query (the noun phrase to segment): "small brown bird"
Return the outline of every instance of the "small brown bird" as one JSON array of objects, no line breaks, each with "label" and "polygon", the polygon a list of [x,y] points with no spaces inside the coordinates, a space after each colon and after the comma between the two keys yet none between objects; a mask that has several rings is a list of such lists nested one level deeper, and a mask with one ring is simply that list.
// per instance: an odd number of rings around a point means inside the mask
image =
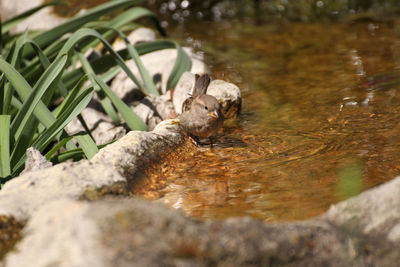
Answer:
[{"label": "small brown bird", "polygon": [[179,117],[181,127],[189,134],[189,138],[198,146],[200,143],[198,137],[209,138],[211,148],[213,145],[211,137],[216,134],[222,126],[224,121],[224,117],[220,109],[220,105],[217,99],[213,96],[205,94],[210,83],[210,78],[208,74],[204,74],[200,76],[196,74],[196,80],[192,95],[182,103],[182,113]]}]

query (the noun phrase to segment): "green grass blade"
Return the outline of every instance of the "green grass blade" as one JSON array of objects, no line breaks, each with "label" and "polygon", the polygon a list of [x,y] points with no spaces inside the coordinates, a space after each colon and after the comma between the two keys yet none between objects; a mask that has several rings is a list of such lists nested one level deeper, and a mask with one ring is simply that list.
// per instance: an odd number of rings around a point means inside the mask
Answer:
[{"label": "green grass blade", "polygon": [[69,106],[65,108],[65,110],[59,117],[51,127],[45,130],[41,137],[40,137],[34,142],[33,146],[41,152],[47,145],[64,127],[84,109],[90,101],[93,94],[93,89],[87,89],[80,94]]},{"label": "green grass blade", "polygon": [[11,174],[10,159],[10,124],[11,116],[7,115],[0,115],[0,175],[3,179]]},{"label": "green grass blade", "polygon": [[[93,87],[82,92],[65,110],[53,124],[47,129],[33,142],[32,146],[42,152],[46,147],[70,121],[80,113],[87,105],[90,101],[93,95]],[[26,159],[26,156],[22,156],[19,160],[12,168],[12,174],[14,175],[18,173],[22,168]]]},{"label": "green grass blade", "polygon": [[[109,21],[101,21],[91,22],[85,25],[84,27],[97,29],[98,28],[110,27],[119,29],[120,31],[127,30],[127,28],[123,29],[125,25],[130,24],[129,28],[131,32],[133,30],[131,22],[138,19],[145,17],[150,17],[159,31],[162,36],[165,36],[165,33],[158,19],[153,12],[145,8],[141,7],[134,7],[125,11]],[[90,47],[94,47],[99,41],[97,40],[93,40],[84,45],[85,48],[82,47],[82,51],[86,51],[86,49]],[[103,37],[106,38],[110,37],[114,31],[109,31],[102,32]],[[135,28],[138,28],[140,26],[137,24],[135,24]]]},{"label": "green grass blade", "polygon": [[115,28],[111,27],[105,27],[111,29],[119,35],[125,43],[127,47],[129,55],[134,61],[138,69],[144,83],[144,87],[147,92],[149,92],[154,95],[158,95],[158,92],[154,83],[152,79],[148,73],[141,60],[137,51],[127,38],[122,32]]},{"label": "green grass blade", "polygon": [[99,150],[96,145],[92,138],[87,134],[83,135],[77,135],[73,137],[78,141],[78,142],[84,153],[89,160],[93,158],[93,157]]},{"label": "green grass blade", "polygon": [[104,93],[97,84],[93,78],[94,71],[93,70],[89,62],[88,61],[81,52],[76,51],[76,55],[77,55],[85,71],[89,76],[89,78],[96,92],[100,99],[100,102],[104,110],[108,116],[112,119],[115,124],[119,124],[120,122],[118,115],[114,109],[110,100],[110,99],[106,98]]},{"label": "green grass blade", "polygon": [[[176,43],[171,41],[165,40],[160,40],[152,42],[139,43],[134,46],[140,56],[145,54],[164,49],[172,48],[176,48]],[[116,61],[112,55],[106,55],[102,57],[91,62],[93,69],[96,74],[100,74],[106,72],[111,67],[117,65]],[[80,76],[84,74],[84,71],[80,68],[79,68],[65,74],[62,79],[64,84],[69,88],[75,83],[79,80]],[[127,49],[124,49],[117,52],[120,57],[124,60],[129,59],[129,54]]]},{"label": "green grass blade", "polygon": [[113,57],[113,58],[121,67],[138,87],[146,94],[150,94],[159,95],[157,91],[153,92],[147,92],[145,89],[127,66],[124,61],[119,55],[119,54],[114,51],[109,43],[96,31],[91,29],[83,28],[74,33],[69,39],[64,46],[60,51],[61,54],[70,52],[73,47],[81,40],[88,37],[94,37],[99,39],[105,46],[109,52]]},{"label": "green grass blade", "polygon": [[50,44],[60,38],[65,34],[69,32],[72,32],[82,27],[86,23],[98,18],[102,16],[126,7],[132,6],[142,1],[140,0],[117,0],[113,1],[110,1],[89,10],[83,14],[74,17],[70,19],[66,22],[58,26],[35,37],[34,40],[38,43],[40,47],[44,47]]},{"label": "green grass blade", "polygon": [[167,90],[170,89],[174,89],[183,73],[187,71],[190,71],[192,62],[190,58],[182,48],[179,44],[176,43],[177,55],[177,57],[173,68],[167,82]]},{"label": "green grass blade", "polygon": [[85,75],[81,77],[81,78],[75,85],[73,89],[71,90],[67,96],[58,107],[55,113],[55,117],[57,118],[64,112],[65,112],[66,107],[69,107],[73,101],[78,95],[82,87],[86,81],[88,77],[89,76]]},{"label": "green grass blade", "polygon": [[99,77],[95,76],[93,76],[93,77],[97,83],[105,93],[111,100],[124,119],[128,126],[131,130],[140,130],[144,131],[148,130],[147,125],[133,112],[131,108],[126,105],[122,100],[118,98],[115,94]]},{"label": "green grass blade", "polygon": [[70,136],[61,140],[50,150],[45,154],[45,158],[48,160],[50,160],[52,156],[68,142],[74,137]]},{"label": "green grass blade", "polygon": [[[8,63],[4,60],[0,58],[0,72],[3,72],[8,80],[14,87],[19,95],[23,100],[27,99],[33,89],[31,87],[21,75],[18,71],[17,71]],[[39,101],[39,102],[34,110],[35,115],[45,127],[50,127],[56,119],[54,117],[48,109],[43,103],[44,102]]]},{"label": "green grass blade", "polygon": [[[70,150],[63,152],[58,155],[54,156],[50,159],[51,162],[55,164],[58,163],[71,159],[75,160],[79,160],[82,159],[84,154],[81,148],[77,148],[77,149]],[[115,142],[115,140],[105,144],[103,144],[98,146],[97,145],[98,149],[100,149],[114,142]]]},{"label": "green grass blade", "polygon": [[68,160],[73,159],[74,161],[82,159],[84,154],[82,149],[78,148],[79,149],[75,149],[69,150],[54,156],[50,159],[51,162],[55,164]]},{"label": "green grass blade", "polygon": [[64,68],[67,61],[67,55],[63,55],[53,62],[46,70],[27,99],[24,102],[22,107],[17,114],[11,125],[11,136],[17,141],[20,137],[21,133],[25,127],[27,122],[31,115],[34,109],[39,102],[42,97],[52,84],[61,74]]}]

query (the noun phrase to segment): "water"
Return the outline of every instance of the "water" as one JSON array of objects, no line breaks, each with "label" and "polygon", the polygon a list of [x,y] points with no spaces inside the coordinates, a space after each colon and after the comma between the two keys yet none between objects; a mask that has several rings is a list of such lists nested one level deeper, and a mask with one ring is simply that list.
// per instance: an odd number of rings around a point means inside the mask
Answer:
[{"label": "water", "polygon": [[172,29],[172,35],[178,38],[184,36],[186,42],[205,51],[206,60],[215,76],[236,83],[241,87],[243,95],[243,109],[239,118],[225,123],[223,136],[219,140],[220,145],[212,150],[207,148],[197,149],[188,143],[160,168],[149,171],[147,183],[136,186],[135,193],[147,198],[156,199],[198,218],[225,218],[231,216],[250,216],[268,221],[288,221],[306,219],[323,213],[331,205],[349,196],[387,181],[400,174],[400,135],[399,131],[400,103],[400,38],[396,23],[367,22],[334,24],[287,24],[258,26],[253,24],[212,22]]}]

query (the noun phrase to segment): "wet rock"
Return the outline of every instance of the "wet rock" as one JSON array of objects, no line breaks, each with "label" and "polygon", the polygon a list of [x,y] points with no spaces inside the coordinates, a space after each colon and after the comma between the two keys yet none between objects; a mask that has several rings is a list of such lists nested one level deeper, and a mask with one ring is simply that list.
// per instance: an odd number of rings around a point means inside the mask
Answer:
[{"label": "wet rock", "polygon": [[47,160],[38,150],[32,147],[30,147],[29,149],[28,147],[26,154],[27,158],[25,162],[25,167],[22,173],[21,174],[25,173],[26,172],[44,169],[48,168],[52,166],[52,163],[48,161]]},{"label": "wet rock", "polygon": [[[18,32],[23,32],[27,27],[30,30],[41,30],[53,28],[63,23],[66,19],[56,16],[51,12],[51,7],[46,7],[23,21],[17,24],[13,31]],[[0,3],[0,15],[2,20],[7,20],[28,10],[43,4],[43,0],[20,0],[16,1],[12,0],[2,0]]]},{"label": "wet rock", "polygon": [[[241,96],[240,89],[235,85],[222,80],[212,80],[208,88],[207,93],[216,97],[221,104],[223,113],[226,118],[236,118],[240,111],[241,107]],[[182,76],[178,83],[176,88],[174,92],[173,101],[174,106],[177,113],[180,114],[182,111],[182,103],[191,95],[195,81],[195,77],[194,74],[186,72]]]},{"label": "wet rock", "polygon": [[[134,45],[134,44],[142,42],[147,42],[154,41],[156,40],[156,36],[153,30],[149,29],[150,28],[141,27],[131,32],[127,37],[130,43]],[[118,38],[117,38],[112,45],[112,48],[117,51],[126,48],[126,44],[125,43],[122,39]]]},{"label": "wet rock", "polygon": [[226,119],[227,118],[236,118],[241,110],[241,103],[242,101],[240,89],[235,85],[222,80],[213,80],[210,84],[208,88],[207,93],[214,96],[218,99],[221,104],[221,109]]},{"label": "wet rock", "polygon": [[[175,49],[166,49],[146,54],[140,57],[149,74],[163,95],[169,88],[166,88],[168,79],[176,60],[177,52]],[[129,101],[127,98],[134,90],[138,90],[136,85],[132,81],[126,74],[125,72],[121,71],[114,79],[111,84],[111,89],[122,99]],[[201,56],[194,53],[192,49],[188,48],[184,48],[192,60],[192,65],[191,72],[196,73],[202,73],[207,71],[207,68],[203,62]],[[142,82],[141,77],[135,63],[131,59],[126,63],[135,76]]]}]

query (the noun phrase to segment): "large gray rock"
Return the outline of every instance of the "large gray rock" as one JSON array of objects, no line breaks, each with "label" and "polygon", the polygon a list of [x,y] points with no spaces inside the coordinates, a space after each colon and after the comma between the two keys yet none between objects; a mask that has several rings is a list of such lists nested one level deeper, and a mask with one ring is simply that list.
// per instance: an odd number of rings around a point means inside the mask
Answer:
[{"label": "large gray rock", "polygon": [[109,200],[91,203],[63,200],[44,205],[29,222],[24,232],[25,237],[15,250],[6,257],[5,266],[97,266],[253,266],[362,266],[362,260],[354,257],[346,246],[349,237],[326,222],[316,221],[305,223],[274,225],[266,225],[258,221],[248,218],[201,222],[185,217],[179,212],[171,210],[162,205],[136,199],[129,200]]},{"label": "large gray rock", "polygon": [[260,221],[246,217],[237,219],[199,221],[188,218],[179,212],[170,209],[163,205],[137,199],[112,199],[88,203],[65,199],[42,205],[33,216],[24,230],[24,237],[13,253],[8,253],[3,266],[47,266],[56,264],[60,266],[133,266],[206,266],[212,265],[225,266],[395,266],[400,258],[398,252],[400,248],[399,230],[400,216],[400,177],[393,181],[336,205],[324,215],[304,222],[273,224],[265,224]]}]

